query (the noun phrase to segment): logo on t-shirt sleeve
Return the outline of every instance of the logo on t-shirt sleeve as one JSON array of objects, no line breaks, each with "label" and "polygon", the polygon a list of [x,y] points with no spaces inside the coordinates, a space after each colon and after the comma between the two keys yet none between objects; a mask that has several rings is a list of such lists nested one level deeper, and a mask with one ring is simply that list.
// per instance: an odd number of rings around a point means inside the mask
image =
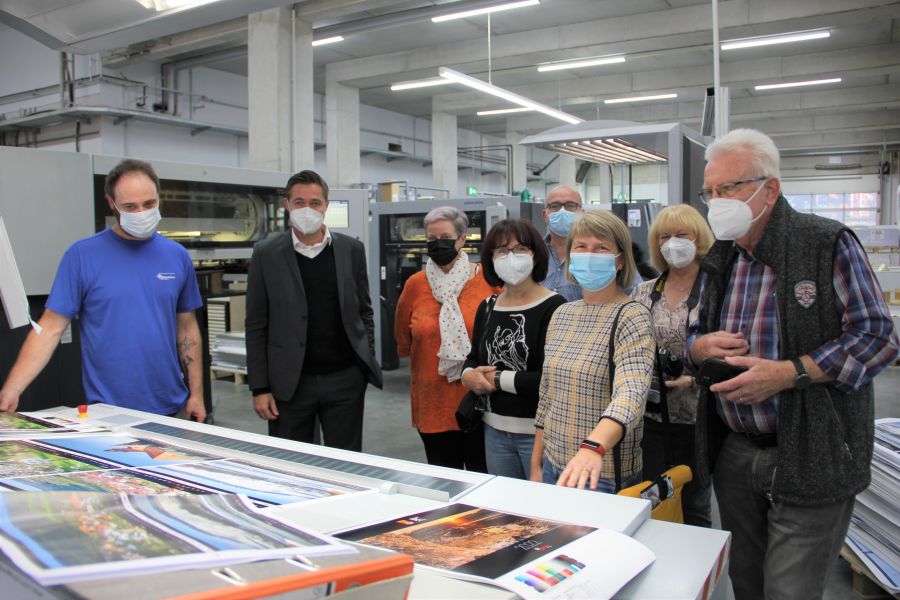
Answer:
[{"label": "logo on t-shirt sleeve", "polygon": [[156,275],[158,280],[164,281],[175,280],[176,278],[175,273],[161,272]]}]

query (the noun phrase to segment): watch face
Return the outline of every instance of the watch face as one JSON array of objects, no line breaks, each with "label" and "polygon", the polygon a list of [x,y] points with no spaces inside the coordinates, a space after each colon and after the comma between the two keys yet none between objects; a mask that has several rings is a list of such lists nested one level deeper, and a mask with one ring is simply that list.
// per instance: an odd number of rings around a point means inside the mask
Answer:
[{"label": "watch face", "polygon": [[795,384],[795,388],[803,390],[807,389],[812,384],[811,379],[809,375],[805,373],[797,375],[795,379],[794,384]]}]

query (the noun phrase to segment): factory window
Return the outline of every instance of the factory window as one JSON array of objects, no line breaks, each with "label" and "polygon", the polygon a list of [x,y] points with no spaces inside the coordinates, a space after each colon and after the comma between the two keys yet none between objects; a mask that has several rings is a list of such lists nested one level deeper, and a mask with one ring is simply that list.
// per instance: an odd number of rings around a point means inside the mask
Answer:
[{"label": "factory window", "polygon": [[865,226],[875,226],[879,224],[880,197],[878,192],[857,192],[853,193],[805,194],[791,194],[786,196],[792,207],[800,212],[815,214],[839,221],[850,227]]}]

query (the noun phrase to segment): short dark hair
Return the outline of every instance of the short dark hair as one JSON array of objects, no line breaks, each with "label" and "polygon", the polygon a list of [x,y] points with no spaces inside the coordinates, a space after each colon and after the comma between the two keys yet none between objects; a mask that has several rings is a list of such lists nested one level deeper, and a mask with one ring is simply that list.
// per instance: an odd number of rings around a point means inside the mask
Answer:
[{"label": "short dark hair", "polygon": [[283,194],[286,199],[290,199],[290,192],[293,186],[299,184],[316,184],[321,188],[325,202],[328,201],[329,188],[324,179],[317,173],[311,170],[303,170],[290,177],[284,189]]},{"label": "short dark hair", "polygon": [[534,264],[531,276],[534,281],[539,282],[543,281],[547,276],[549,256],[546,244],[538,231],[532,223],[523,219],[505,219],[496,223],[489,231],[484,241],[481,253],[481,259],[484,278],[491,286],[500,287],[506,284],[496,273],[493,262],[493,253],[494,249],[507,243],[509,239],[514,237],[522,245],[527,247],[532,251]]},{"label": "short dark hair", "polygon": [[150,163],[144,161],[133,159],[125,159],[119,163],[107,174],[104,184],[104,193],[115,201],[115,187],[122,176],[131,173],[141,173],[147,176],[154,183],[158,196],[160,189],[160,185],[158,177]]}]

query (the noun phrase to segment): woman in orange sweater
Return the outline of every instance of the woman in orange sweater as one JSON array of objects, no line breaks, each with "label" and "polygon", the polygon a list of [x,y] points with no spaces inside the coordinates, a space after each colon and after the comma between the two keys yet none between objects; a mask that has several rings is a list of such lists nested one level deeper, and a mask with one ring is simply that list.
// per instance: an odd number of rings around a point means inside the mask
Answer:
[{"label": "woman in orange sweater", "polygon": [[461,432],[455,420],[455,412],[467,390],[460,380],[463,364],[471,348],[471,339],[476,310],[481,302],[496,291],[485,280],[477,263],[470,263],[467,254],[461,251],[466,239],[468,220],[464,213],[452,207],[439,207],[430,211],[424,218],[429,257],[423,271],[415,274],[407,280],[398,302],[394,332],[400,357],[410,356],[412,425],[419,431],[429,464],[482,472],[486,472],[483,431]]}]

